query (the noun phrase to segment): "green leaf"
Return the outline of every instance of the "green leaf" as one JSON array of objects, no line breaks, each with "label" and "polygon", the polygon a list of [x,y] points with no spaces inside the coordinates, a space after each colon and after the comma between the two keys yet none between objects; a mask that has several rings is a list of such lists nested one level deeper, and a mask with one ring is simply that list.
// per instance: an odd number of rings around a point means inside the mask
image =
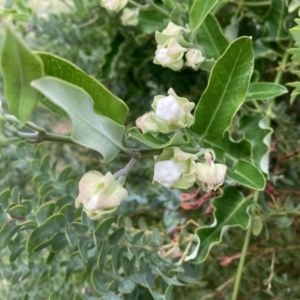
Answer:
[{"label": "green leaf", "polygon": [[211,11],[218,2],[220,0],[194,0],[190,12],[190,17],[189,24],[192,31],[195,32],[205,19],[206,17]]},{"label": "green leaf", "polygon": [[269,173],[269,155],[270,151],[271,137],[273,130],[269,124],[269,119],[266,117],[262,118],[258,115],[259,116],[246,115],[248,116],[243,116],[240,120],[240,129],[239,127],[240,132],[244,134],[245,138],[251,143],[251,159],[255,166],[259,168],[262,171],[267,174]]},{"label": "green leaf", "polygon": [[288,90],[282,85],[274,83],[268,82],[257,82],[253,83],[250,83],[247,93],[245,102],[246,101],[262,100],[264,99],[275,98],[288,92]]},{"label": "green leaf", "polygon": [[[300,93],[300,82],[298,81],[299,82],[288,83],[285,85],[290,86],[295,88],[291,94],[290,103],[290,104],[294,104],[293,103],[296,98]],[[298,77],[300,77],[300,71],[297,71],[295,72]],[[299,63],[300,61],[300,48],[299,50]]]},{"label": "green leaf", "polygon": [[213,199],[212,204],[215,209],[214,212],[214,222],[209,226],[204,226],[197,229],[195,233],[198,238],[198,244],[196,248],[185,260],[192,260],[193,263],[199,263],[205,261],[212,247],[221,242],[224,231],[229,227],[234,227],[238,226],[246,229],[250,223],[250,216],[248,212],[249,204],[251,206],[252,200],[248,198],[244,198],[243,195],[234,187],[228,186],[224,188],[224,193],[219,197]]},{"label": "green leaf", "polygon": [[1,66],[5,83],[4,88],[9,110],[16,116],[18,117],[22,125],[24,125],[31,115],[37,104],[39,93],[30,86],[30,81],[43,77],[43,65],[41,59],[30,51],[27,47],[17,36],[9,26],[6,30],[6,34],[3,43],[1,53]]},{"label": "green leaf", "polygon": [[80,255],[85,262],[89,261],[88,260],[88,254],[89,238],[87,237],[83,237],[85,236],[81,237],[79,242],[78,249]]},{"label": "green leaf", "polygon": [[108,240],[110,245],[114,246],[115,245],[118,243],[123,236],[125,231],[124,227],[120,227],[122,228],[119,228],[109,236]]},{"label": "green leaf", "polygon": [[19,228],[20,227],[11,222],[9,223],[7,223],[1,228],[0,233],[0,250],[6,247],[12,238],[18,230]]},{"label": "green leaf", "polygon": [[114,159],[122,148],[121,143],[124,131],[124,127],[118,124],[104,116],[96,115],[93,110],[91,98],[84,90],[61,80],[51,77],[45,77],[43,78],[32,82],[32,86],[38,90],[54,103],[63,109],[68,114],[71,119],[73,127],[72,132],[72,137],[73,141],[83,146],[88,147],[97,151],[103,156],[103,161],[108,162]]},{"label": "green leaf", "polygon": [[106,219],[101,222],[96,229],[94,233],[95,237],[101,239],[105,238],[107,235],[112,223],[113,223],[114,219],[113,217]]},{"label": "green leaf", "polygon": [[48,202],[40,206],[36,213],[36,219],[39,224],[41,224],[48,218],[53,214],[55,207],[55,203],[53,202]]},{"label": "green leaf", "polygon": [[2,204],[0,204],[0,227],[6,223],[8,219],[8,216],[4,209]]},{"label": "green leaf", "polygon": [[109,293],[108,289],[107,289],[102,280],[102,275],[101,270],[97,269],[96,269],[92,272],[91,279],[92,279],[92,283],[95,289],[100,295],[104,294]]},{"label": "green leaf", "polygon": [[198,43],[201,47],[205,53],[205,57],[210,59],[212,58],[216,60],[221,56],[228,46],[230,44],[224,35],[216,18],[209,13],[199,28],[197,32],[196,38]]},{"label": "green leaf", "polygon": [[40,226],[32,231],[27,241],[26,248],[28,252],[32,252],[37,251],[42,244],[49,241],[53,238],[55,234],[61,231],[65,226],[66,220],[64,215],[60,214],[57,214],[50,217]]},{"label": "green leaf", "polygon": [[[113,120],[117,123],[123,125],[125,121],[128,110],[128,108],[124,102],[114,95],[108,90],[98,81],[70,62],[58,56],[44,52],[36,52],[39,57],[43,60],[46,75],[55,77],[63,80],[82,88],[92,99],[94,104],[93,109],[99,114],[107,117]],[[50,100],[46,100],[44,104],[59,114],[59,109],[55,110],[56,109],[48,105]]]},{"label": "green leaf", "polygon": [[271,7],[268,14],[265,24],[264,40],[267,41],[277,41],[285,40],[289,39],[289,35],[285,28],[285,20],[288,15],[288,12],[285,0],[271,0]]},{"label": "green leaf", "polygon": [[22,205],[15,205],[13,206],[7,210],[7,213],[13,218],[23,218],[25,217],[27,213],[27,209],[26,206]]},{"label": "green leaf", "polygon": [[107,256],[109,252],[110,248],[109,243],[106,241],[104,241],[101,246],[97,260],[97,266],[98,268],[102,268],[105,264],[107,261]]},{"label": "green leaf", "polygon": [[[137,26],[138,30],[143,32],[146,34],[151,34],[155,32],[156,30],[160,31],[164,29],[165,26],[166,28],[166,22],[165,24],[164,19],[169,18],[161,12],[154,8],[148,8],[150,9],[146,9],[140,10],[139,15],[139,22]],[[157,6],[162,8],[163,7],[157,4],[156,3]]]},{"label": "green leaf", "polygon": [[218,60],[215,64],[210,75],[208,85],[197,105],[195,111],[195,123],[193,127],[199,134],[202,134],[206,137],[221,137],[229,127],[233,117],[245,99],[253,69],[253,53],[250,39],[246,37],[241,37],[230,44],[226,51]]},{"label": "green leaf", "polygon": [[171,137],[169,137],[164,134],[156,134],[155,136],[148,132],[144,133],[141,133],[141,132],[138,128],[134,127],[129,129],[126,133],[126,138],[132,138],[141,142],[149,147],[156,149],[160,149],[177,145],[181,145],[185,144],[189,142],[189,139],[185,136],[182,135],[178,133],[176,133]]},{"label": "green leaf", "polygon": [[233,171],[228,171],[226,175],[229,178],[234,180],[238,183],[247,187],[257,190],[264,190],[266,182],[266,181],[263,175],[257,167],[256,167],[251,163],[247,161],[243,160],[239,160]]},{"label": "green leaf", "polygon": [[135,287],[137,285],[129,278],[122,278],[118,283],[118,291],[123,294],[131,293]]}]

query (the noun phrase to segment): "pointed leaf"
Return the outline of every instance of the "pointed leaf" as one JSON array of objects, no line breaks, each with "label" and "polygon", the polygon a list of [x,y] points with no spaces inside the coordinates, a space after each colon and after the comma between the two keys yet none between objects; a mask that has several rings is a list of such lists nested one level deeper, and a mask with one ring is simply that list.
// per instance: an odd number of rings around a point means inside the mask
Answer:
[{"label": "pointed leaf", "polygon": [[246,101],[262,100],[264,99],[275,98],[288,92],[286,88],[282,85],[274,83],[268,82],[257,82],[253,83],[250,83],[247,93],[245,102]]},{"label": "pointed leaf", "polygon": [[28,252],[32,252],[39,248],[42,244],[49,241],[53,238],[55,234],[59,232],[64,228],[66,221],[65,216],[61,214],[57,214],[50,217],[40,226],[32,231],[27,241],[26,248]]},{"label": "pointed leaf", "polygon": [[249,162],[244,160],[239,160],[233,171],[228,171],[226,175],[231,179],[235,180],[238,183],[247,187],[257,190],[264,190],[265,187],[266,181],[263,175],[258,168],[253,165],[253,164]]},{"label": "pointed leaf", "polygon": [[155,135],[155,136],[148,132],[144,133],[141,133],[141,132],[138,128],[134,127],[129,129],[126,133],[126,137],[128,138],[132,138],[139,141],[148,146],[155,149],[162,149],[162,148],[185,144],[189,142],[189,139],[185,136],[180,135],[182,134],[175,133],[172,137],[168,137],[164,134],[159,134]]},{"label": "pointed leaf", "polygon": [[0,250],[6,247],[12,238],[18,230],[19,228],[20,227],[13,223],[8,222],[10,223],[7,223],[1,228],[0,233]]},{"label": "pointed leaf", "polygon": [[39,93],[35,89],[30,86],[30,81],[43,77],[43,64],[40,58],[31,52],[27,47],[16,35],[11,28],[7,28],[1,51],[1,66],[5,83],[4,88],[9,110],[20,119],[21,124],[25,124],[30,117],[32,112],[37,105]]},{"label": "pointed leaf", "polygon": [[93,104],[89,95],[84,91],[82,89],[61,80],[51,77],[46,77],[32,82],[32,86],[44,94],[47,98],[60,107],[68,114],[71,119],[73,127],[72,134],[72,139],[77,143],[83,146],[88,147],[97,151],[103,156],[103,161],[108,162],[114,159],[122,148],[121,143],[124,131],[124,127],[103,116],[96,115],[93,110]]},{"label": "pointed leaf", "polygon": [[[56,77],[82,88],[92,99],[94,104],[93,109],[99,114],[107,117],[113,120],[118,124],[123,125],[128,111],[128,108],[125,103],[109,91],[98,81],[70,62],[58,56],[44,52],[35,52],[42,60],[44,64],[45,74],[48,76]],[[49,101],[45,100],[44,104],[54,111],[59,113],[59,111],[49,107]]]},{"label": "pointed leaf", "polygon": [[212,58],[216,60],[221,56],[228,46],[229,44],[228,40],[225,37],[216,18],[209,13],[199,28],[196,36],[198,43],[201,47],[205,53],[205,57],[210,59]]},{"label": "pointed leaf", "polygon": [[195,123],[193,127],[198,133],[208,137],[221,137],[230,125],[233,117],[244,101],[253,69],[253,53],[250,39],[246,37],[242,37],[232,42],[223,55],[218,60],[215,64],[210,75],[208,86],[202,95],[196,107],[195,114]]},{"label": "pointed leaf", "polygon": [[234,187],[228,186],[224,188],[224,193],[219,197],[215,198],[212,202],[213,207],[215,208],[214,213],[214,221],[212,225],[208,226],[204,226],[196,229],[196,235],[198,238],[198,244],[196,248],[185,260],[192,260],[192,262],[197,263],[203,262],[207,257],[209,252],[214,245],[221,242],[223,233],[228,227],[234,227],[238,226],[246,229],[250,223],[250,216],[248,212],[248,208],[251,204],[252,200],[248,198],[244,198],[243,195]]},{"label": "pointed leaf", "polygon": [[288,15],[288,12],[285,0],[271,0],[271,7],[268,14],[265,24],[265,27],[264,40],[269,41],[276,41],[285,40],[289,39],[289,35],[285,28],[285,20]]},{"label": "pointed leaf", "polygon": [[217,3],[220,0],[194,0],[190,12],[190,18],[189,23],[191,30],[195,32],[197,29],[202,23],[206,17]]}]

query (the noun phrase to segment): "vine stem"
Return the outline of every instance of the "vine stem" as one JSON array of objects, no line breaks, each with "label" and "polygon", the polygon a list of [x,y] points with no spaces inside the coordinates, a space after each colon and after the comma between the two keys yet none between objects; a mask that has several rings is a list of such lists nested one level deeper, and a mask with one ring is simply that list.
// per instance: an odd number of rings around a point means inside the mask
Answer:
[{"label": "vine stem", "polygon": [[[256,7],[267,6],[271,5],[271,1],[266,1],[254,2],[246,1],[242,1],[242,6],[252,7]],[[241,5],[241,3],[236,1],[229,1],[232,3],[239,5]]]},{"label": "vine stem", "polygon": [[237,300],[240,284],[244,266],[248,247],[251,235],[252,227],[253,223],[253,219],[255,211],[255,207],[258,199],[259,192],[257,190],[254,194],[253,199],[254,205],[251,207],[250,212],[251,217],[250,219],[250,223],[248,227],[243,245],[241,255],[241,259],[240,257],[238,268],[234,285],[233,295],[232,296],[232,300]]}]

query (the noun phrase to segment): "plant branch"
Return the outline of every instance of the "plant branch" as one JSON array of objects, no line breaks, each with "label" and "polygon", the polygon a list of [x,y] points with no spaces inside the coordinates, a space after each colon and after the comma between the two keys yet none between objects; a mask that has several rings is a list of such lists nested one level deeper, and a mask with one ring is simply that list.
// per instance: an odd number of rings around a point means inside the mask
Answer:
[{"label": "plant branch", "polygon": [[253,222],[253,218],[255,211],[255,205],[257,202],[259,193],[257,190],[254,194],[253,200],[254,204],[251,208],[250,213],[251,214],[250,223],[247,230],[243,246],[242,248],[241,257],[239,261],[238,270],[237,270],[232,299],[233,300],[237,300],[240,284],[243,271],[249,243],[251,235],[252,228]]}]

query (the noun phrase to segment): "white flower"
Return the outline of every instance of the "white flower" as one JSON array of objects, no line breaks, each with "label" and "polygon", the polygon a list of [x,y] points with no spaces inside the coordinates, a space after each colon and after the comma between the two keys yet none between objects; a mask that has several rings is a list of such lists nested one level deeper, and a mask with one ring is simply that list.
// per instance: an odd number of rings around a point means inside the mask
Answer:
[{"label": "white flower", "polygon": [[205,59],[205,58],[201,50],[196,49],[192,49],[188,51],[185,56],[186,60],[186,61],[185,65],[192,68],[196,70],[198,70],[200,65]]},{"label": "white flower", "polygon": [[166,121],[170,121],[171,119],[176,117],[180,110],[180,106],[175,97],[171,95],[168,96],[160,99],[159,99],[156,104],[156,116],[161,119]]},{"label": "white flower", "polygon": [[183,56],[186,49],[179,44],[175,38],[171,38],[167,40],[167,42],[163,45],[158,45],[155,53],[155,57],[153,62],[156,64],[162,65],[163,67],[167,67],[175,71],[180,70],[183,66]]},{"label": "white flower", "polygon": [[164,133],[168,133],[178,129],[183,128],[190,127],[194,122],[194,117],[191,112],[195,105],[194,103],[185,98],[177,96],[174,90],[171,87],[168,91],[169,96],[159,95],[155,96],[153,102],[152,107],[154,111],[147,113],[136,120],[136,126],[141,129],[143,133],[148,132],[155,133],[159,132]]},{"label": "white flower", "polygon": [[101,6],[102,6],[108,10],[117,12],[121,10],[125,7],[128,2],[128,0],[101,0]]},{"label": "white flower", "polygon": [[187,31],[186,30],[184,27],[180,26],[177,25],[172,22],[169,22],[167,26],[162,32],[162,34],[169,35],[169,36],[173,36],[180,35],[183,31]]},{"label": "white flower", "polygon": [[138,17],[139,13],[139,10],[135,9],[133,9],[125,8],[122,13],[121,20],[123,25],[126,26],[135,26],[137,25],[139,21]]},{"label": "white flower", "polygon": [[91,219],[99,219],[104,214],[111,213],[120,205],[121,201],[127,198],[128,194],[127,190],[121,186],[121,185],[113,176],[110,172],[109,172],[104,175],[97,171],[90,171],[83,176],[79,182],[79,194],[75,201],[75,206],[77,207],[82,203],[84,210]]},{"label": "white flower", "polygon": [[171,160],[167,160],[169,161],[160,161],[155,164],[154,171],[154,181],[155,181],[166,187],[170,188],[179,178],[181,174],[174,162]]},{"label": "white flower", "polygon": [[210,164],[206,162],[207,163],[196,163],[196,172],[195,172],[198,184],[202,186],[203,190],[207,191],[208,192],[212,190],[216,190],[217,188],[223,184],[225,177],[227,168],[226,165],[220,164],[216,164],[212,161],[211,160]]},{"label": "white flower", "polygon": [[155,161],[154,174],[153,182],[156,182],[168,188],[179,188],[186,189],[192,186],[195,182],[196,178],[194,173],[196,169],[195,168],[195,161],[197,158],[197,156],[192,154],[183,152],[180,148],[173,147],[175,148],[165,148],[159,156],[154,157]]}]

